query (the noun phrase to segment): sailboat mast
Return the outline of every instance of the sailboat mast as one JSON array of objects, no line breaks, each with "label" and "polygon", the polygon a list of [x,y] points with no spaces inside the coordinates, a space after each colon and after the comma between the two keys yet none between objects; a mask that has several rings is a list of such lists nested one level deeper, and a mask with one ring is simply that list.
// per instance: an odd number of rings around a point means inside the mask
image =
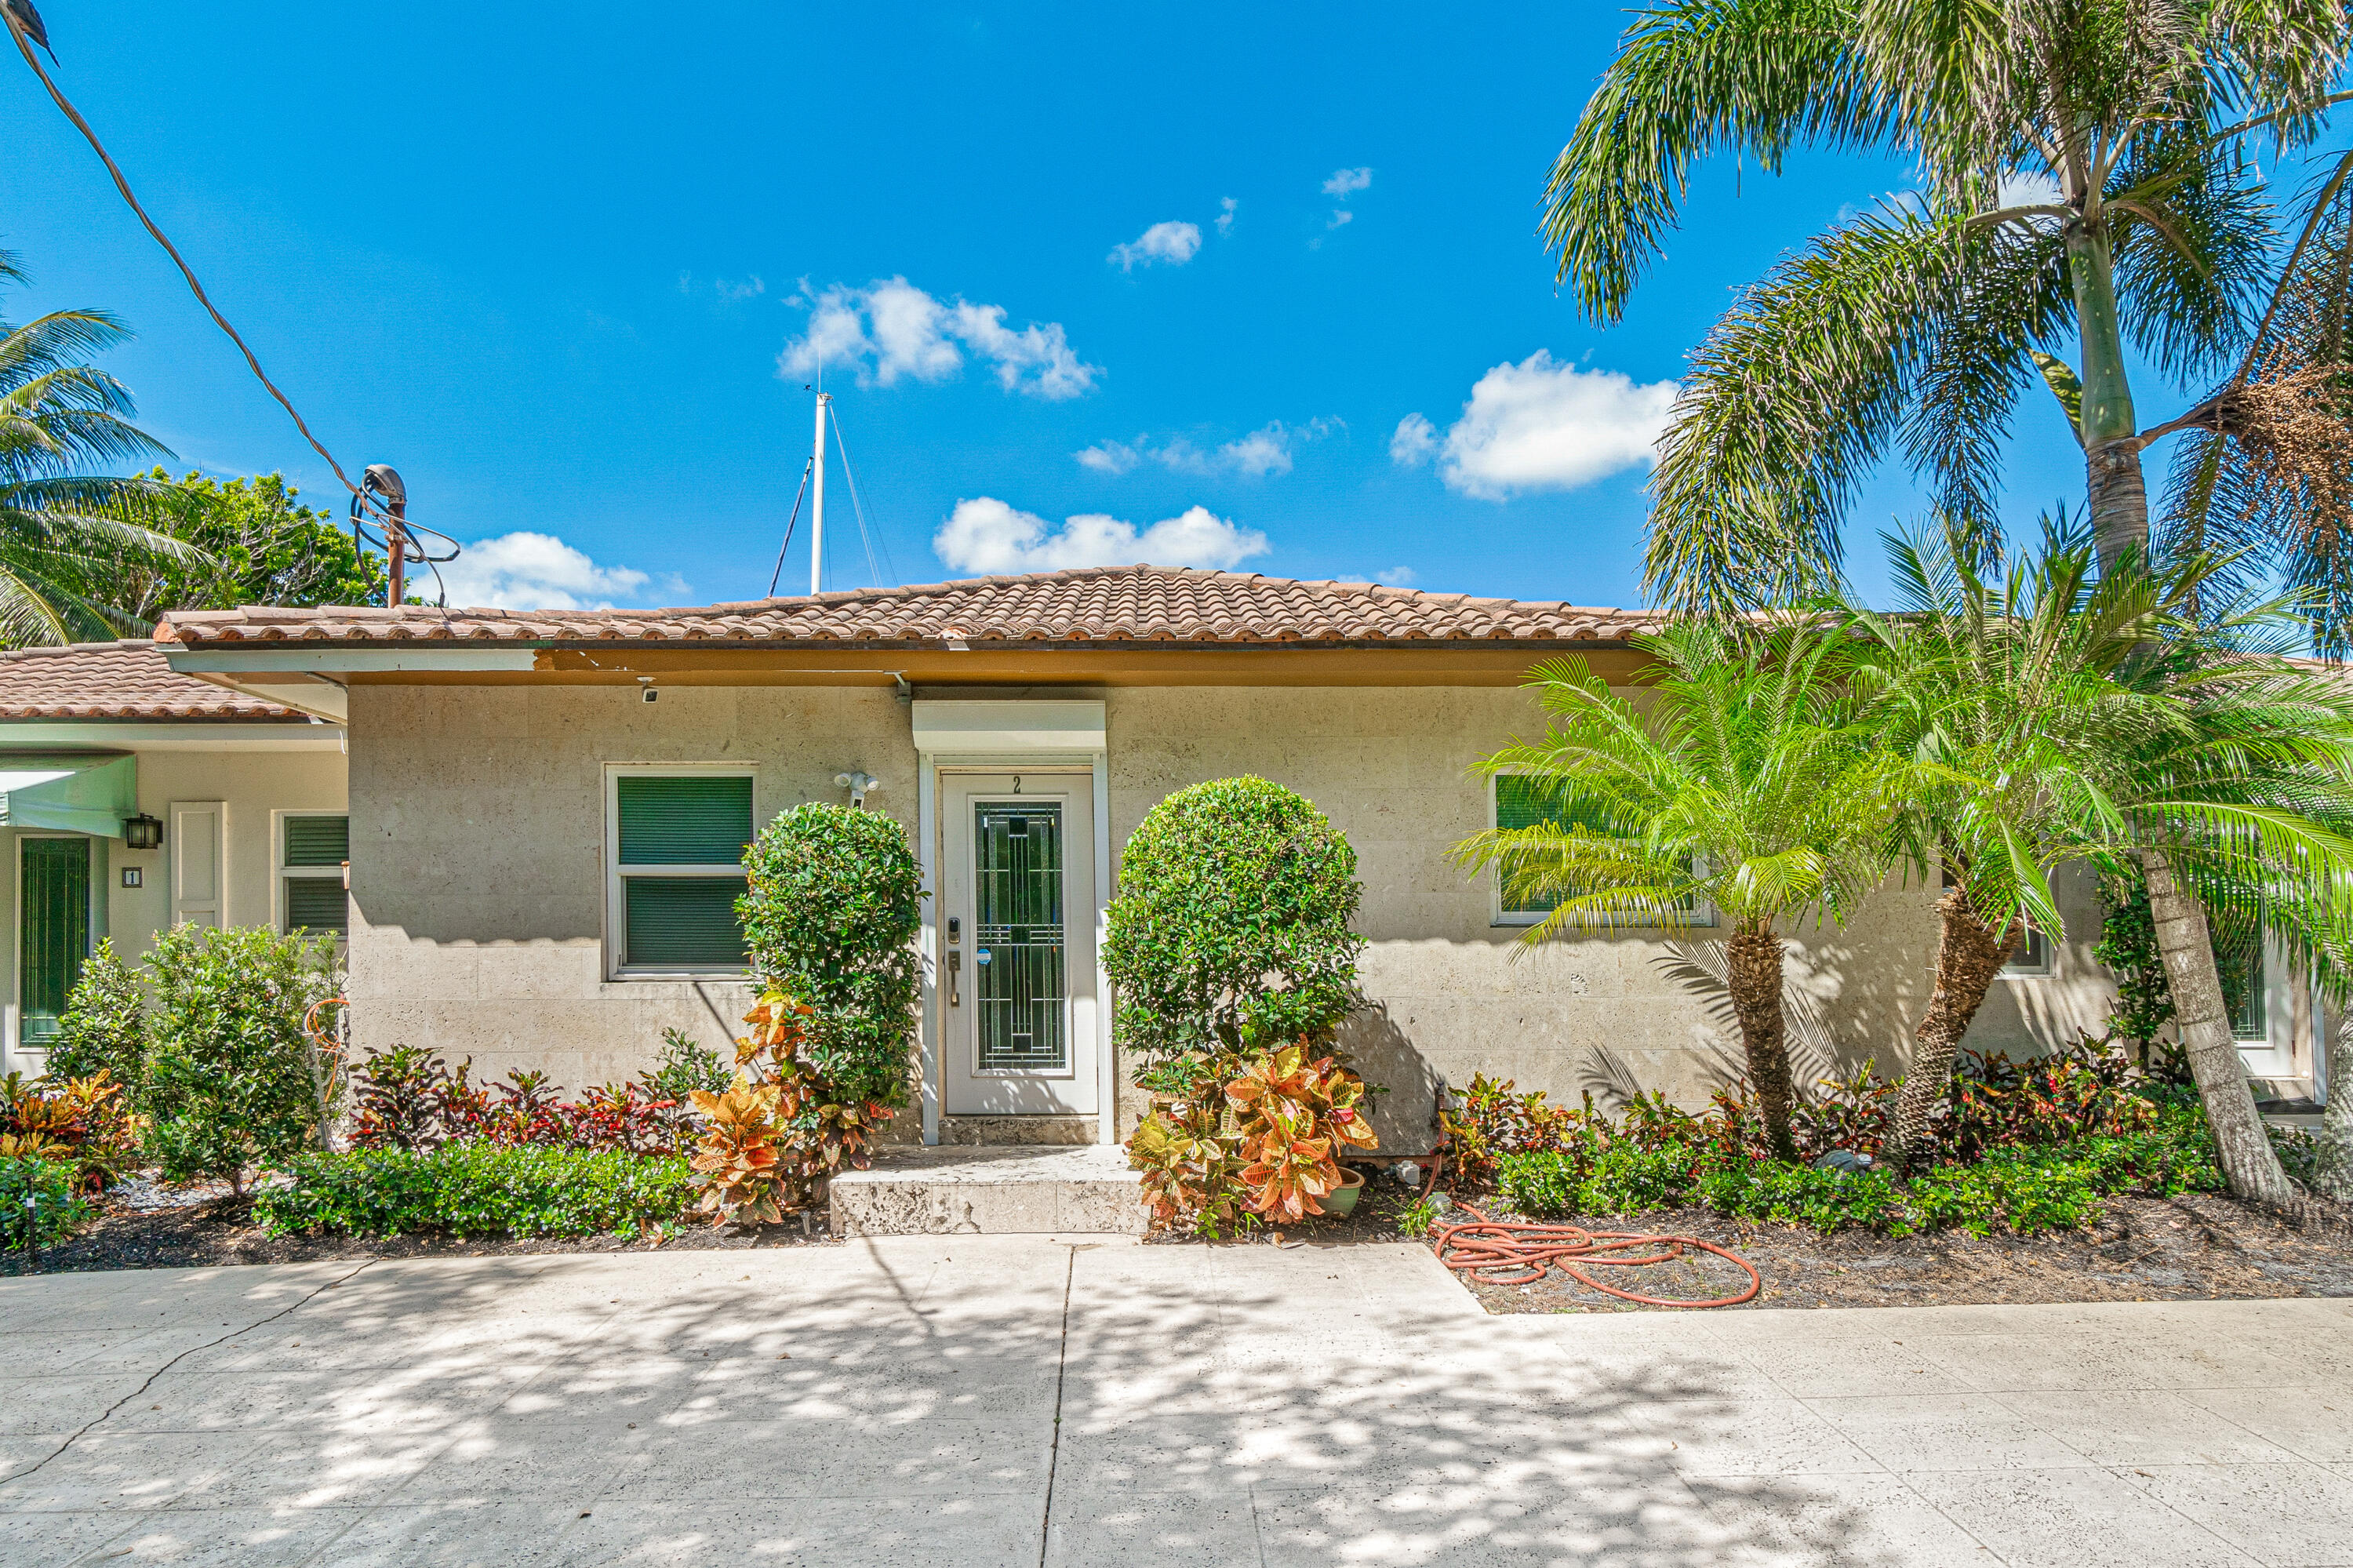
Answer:
[{"label": "sailboat mast", "polygon": [[816,394],[814,450],[812,475],[812,509],[813,527],[811,551],[810,594],[820,594],[824,541],[825,457],[828,411],[830,397],[821,391]]}]

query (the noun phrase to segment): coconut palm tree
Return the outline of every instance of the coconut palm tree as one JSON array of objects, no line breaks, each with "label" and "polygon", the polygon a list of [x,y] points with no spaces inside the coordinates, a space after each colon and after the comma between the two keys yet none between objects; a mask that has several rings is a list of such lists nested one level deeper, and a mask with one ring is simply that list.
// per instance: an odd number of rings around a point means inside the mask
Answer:
[{"label": "coconut palm tree", "polygon": [[[2282,635],[2293,619],[2274,603],[2249,602],[2212,614],[2217,563],[2204,556],[2154,572],[2130,549],[2112,571],[2095,572],[2089,544],[2052,529],[2041,548],[1989,581],[1952,532],[1889,542],[1899,613],[1848,612],[1855,638],[1842,666],[1880,742],[1940,768],[1906,811],[1907,842],[1922,869],[1932,853],[1945,872],[1936,977],[1896,1113],[1896,1157],[1915,1153],[1958,1046],[2022,920],[2056,940],[2063,932],[2048,876],[2068,862],[2119,863],[2135,852],[2160,856],[2244,934],[2260,923],[2301,934],[2298,950],[2334,990],[2345,975],[2333,934],[2353,922],[2353,687],[2263,653],[2260,641]],[[2220,1141],[2244,1195],[2284,1203],[2290,1196],[2232,1047],[2192,1061]]]},{"label": "coconut palm tree", "polygon": [[[1654,472],[1648,580],[1671,604],[1715,610],[1788,601],[1834,578],[1843,515],[1863,477],[1894,449],[1932,482],[1940,506],[1982,551],[1995,539],[1999,454],[2020,390],[2039,375],[2069,408],[2085,457],[2088,511],[2104,565],[2146,545],[2150,529],[2140,452],[2153,440],[2193,425],[2225,435],[2266,405],[2245,396],[2144,429],[2127,371],[2127,346],[2177,382],[2226,376],[2263,342],[2252,308],[2272,281],[2276,234],[2255,155],[2304,150],[2323,132],[2353,35],[2353,16],[2336,0],[1677,0],[1640,15],[1554,166],[1544,228],[1566,281],[1588,315],[1614,322],[1669,229],[1695,160],[1728,151],[1773,170],[1798,143],[1906,156],[1920,169],[1919,191],[1821,235],[1740,297],[1695,354]],[[2154,847],[2142,862],[2185,1047],[2199,1060],[2237,1060],[2204,911]],[[2301,382],[2268,401],[2276,415],[2340,407]],[[2260,1161],[2231,1173],[2235,1191],[2275,1191]]]},{"label": "coconut palm tree", "polygon": [[1542,738],[1504,747],[1480,764],[1483,773],[1524,775],[1538,781],[1549,809],[1545,822],[1479,833],[1456,848],[1461,863],[1498,867],[1510,896],[1556,901],[1527,941],[1560,938],[1593,919],[1630,918],[1669,929],[1687,925],[1710,907],[1726,927],[1729,991],[1749,1068],[1775,1150],[1792,1159],[1792,1086],[1783,1014],[1784,927],[1808,917],[1842,923],[1882,880],[1889,863],[1889,832],[1922,768],[1868,742],[1829,675],[1839,639],[1818,622],[1767,632],[1690,621],[1635,640],[1656,664],[1640,705],[1612,690],[1580,657],[1538,665],[1529,682],[1550,718]]},{"label": "coconut palm tree", "polygon": [[[145,627],[114,601],[110,574],[90,569],[93,560],[143,563],[158,569],[206,558],[165,530],[187,514],[186,500],[175,487],[151,480],[90,474],[90,468],[170,453],[131,422],[132,400],[118,381],[81,361],[125,339],[128,331],[106,312],[57,311],[16,329],[0,321],[0,646],[19,646],[137,634]],[[0,284],[25,281],[15,255],[0,250]]]}]

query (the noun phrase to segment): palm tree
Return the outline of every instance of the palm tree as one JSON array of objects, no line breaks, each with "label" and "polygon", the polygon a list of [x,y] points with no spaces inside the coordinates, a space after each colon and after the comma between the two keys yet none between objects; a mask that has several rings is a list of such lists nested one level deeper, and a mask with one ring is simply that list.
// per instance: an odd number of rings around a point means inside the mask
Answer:
[{"label": "palm tree", "polygon": [[[2042,371],[2072,406],[2086,460],[2090,516],[2104,562],[2149,536],[2140,450],[2181,422],[2141,429],[2127,373],[2128,345],[2177,380],[2219,375],[2248,347],[2246,302],[2269,275],[2274,230],[2253,154],[2307,146],[2322,130],[2353,32],[2345,5],[2327,0],[1675,0],[1639,16],[1554,166],[1544,228],[1580,306],[1597,321],[1616,321],[1668,228],[1695,160],[1730,151],[1774,171],[1795,143],[1894,154],[1917,162],[1920,191],[1824,233],[1744,294],[1696,353],[1656,471],[1649,580],[1686,608],[1779,602],[1829,579],[1840,556],[1838,527],[1859,483],[1893,444],[1935,483],[1940,508],[1989,540],[2000,451],[2019,390]],[[2073,344],[2080,370],[2055,357]]]},{"label": "palm tree", "polygon": [[[2090,519],[2105,567],[2147,545],[2148,512],[2140,453],[2150,441],[2189,425],[2243,435],[2266,399],[2221,397],[2211,409],[2143,429],[2126,368],[2127,345],[2177,381],[2225,375],[2260,352],[2266,330],[2245,306],[2272,281],[2275,233],[2255,154],[2306,149],[2323,132],[2353,31],[2345,5],[2327,0],[1673,0],[1637,19],[1553,169],[1544,228],[1583,310],[1614,322],[1669,228],[1695,159],[1730,150],[1773,171],[1796,143],[1898,154],[1918,164],[1920,192],[1825,233],[1744,293],[1696,352],[1656,468],[1647,579],[1671,604],[1718,611],[1798,598],[1833,580],[1842,517],[1860,482],[1893,445],[1934,483],[1939,506],[1984,550],[1995,537],[1999,453],[2020,389],[2039,373],[2069,408],[2084,453]],[[2196,1060],[2237,1062],[2205,913],[2157,848],[2141,858],[2184,1046]],[[2272,415],[2342,411],[2326,375],[2270,397]],[[2273,1191],[2260,1161],[2232,1172],[2234,1190]]]},{"label": "palm tree", "polygon": [[[1921,1020],[1896,1118],[1896,1158],[1917,1152],[1931,1106],[1942,1096],[1959,1039],[1984,999],[2021,919],[2055,939],[2063,933],[2047,878],[2062,863],[2152,853],[2190,878],[2233,927],[2303,933],[2299,949],[2333,986],[2341,975],[2330,937],[2353,913],[2353,690],[2249,647],[2286,620],[2274,605],[2248,603],[2200,621],[2220,568],[2204,556],[2154,573],[2129,549],[2115,569],[2095,574],[2090,546],[2052,529],[2040,550],[1989,583],[1955,535],[1889,541],[1900,603],[1895,616],[1850,609],[1855,641],[1843,666],[1881,742],[1940,769],[1906,814],[1915,863],[1935,853],[1945,869],[1935,988]],[[2235,1185],[2246,1196],[2284,1203],[2290,1195],[2232,1048],[2194,1068]]]},{"label": "palm tree", "polygon": [[[80,361],[125,339],[128,331],[105,312],[58,311],[13,330],[0,321],[0,646],[20,646],[138,634],[145,627],[114,600],[110,575],[91,570],[92,560],[142,563],[159,570],[206,557],[164,530],[186,514],[186,500],[175,487],[145,479],[91,475],[90,467],[170,453],[130,423],[132,398],[115,379]],[[0,250],[0,284],[25,281],[16,255]]]},{"label": "palm tree", "polygon": [[1542,739],[1503,748],[1480,764],[1483,772],[1535,779],[1550,808],[1546,822],[1479,833],[1456,848],[1462,863],[1497,866],[1512,896],[1557,900],[1528,941],[1562,938],[1593,918],[1630,917],[1672,929],[1690,923],[1709,906],[1726,925],[1730,998],[1773,1148],[1793,1159],[1791,1078],[1783,1017],[1783,926],[1809,916],[1842,923],[1879,883],[1888,864],[1889,831],[1917,770],[1909,761],[1867,744],[1828,674],[1839,640],[1816,624],[1765,632],[1691,621],[1635,640],[1656,664],[1640,705],[1617,694],[1579,657],[1537,666],[1530,680],[1551,720]]}]

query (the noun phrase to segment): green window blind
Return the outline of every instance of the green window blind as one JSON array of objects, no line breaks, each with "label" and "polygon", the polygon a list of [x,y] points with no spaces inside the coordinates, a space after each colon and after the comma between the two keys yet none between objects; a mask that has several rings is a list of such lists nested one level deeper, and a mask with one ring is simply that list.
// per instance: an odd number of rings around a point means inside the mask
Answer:
[{"label": "green window blind", "polygon": [[283,902],[287,931],[307,931],[315,936],[331,933],[340,938],[348,935],[347,898],[340,876],[286,877]]},{"label": "green window blind", "polygon": [[[1494,779],[1496,827],[1504,830],[1520,829],[1546,823],[1576,823],[1583,815],[1561,802],[1558,789],[1542,779],[1514,775],[1500,775]],[[1505,880],[1504,911],[1512,914],[1548,914],[1558,906],[1559,899],[1551,895],[1515,892]]]},{"label": "green window blind", "polygon": [[732,865],[739,863],[753,837],[752,779],[740,776],[632,776],[617,778],[619,862],[622,865]]},{"label": "green window blind", "polygon": [[91,844],[88,838],[20,840],[22,861],[20,982],[23,1006],[22,1040],[28,1045],[52,1039],[90,946]]},{"label": "green window blind", "polygon": [[744,966],[747,959],[745,943],[735,910],[735,901],[746,892],[747,883],[744,877],[714,876],[692,877],[636,876],[625,878],[623,890],[626,927],[624,962],[633,966],[696,968]]},{"label": "green window blind", "polygon": [[289,816],[283,820],[283,864],[288,867],[338,867],[349,858],[348,818],[343,816]]},{"label": "green window blind", "polygon": [[[1590,809],[1573,807],[1562,800],[1560,789],[1543,779],[1525,776],[1500,775],[1495,778],[1495,821],[1498,829],[1519,829],[1549,822],[1565,826],[1581,826],[1598,832],[1603,824]],[[1561,897],[1514,890],[1506,877],[1504,887],[1503,912],[1507,915],[1546,915],[1557,908]],[[1679,906],[1683,917],[1690,918],[1700,913],[1696,900],[1685,897]],[[1709,925],[1714,917],[1708,916],[1698,923]]]}]

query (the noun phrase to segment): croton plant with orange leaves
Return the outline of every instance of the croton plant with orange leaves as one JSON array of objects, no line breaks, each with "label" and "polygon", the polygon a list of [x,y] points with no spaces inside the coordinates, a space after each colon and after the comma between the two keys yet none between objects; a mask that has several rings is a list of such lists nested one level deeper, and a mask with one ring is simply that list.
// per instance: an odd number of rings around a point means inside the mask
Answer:
[{"label": "croton plant with orange leaves", "polygon": [[736,1042],[737,1073],[724,1092],[696,1091],[691,1097],[709,1127],[689,1163],[704,1182],[700,1209],[715,1219],[741,1226],[768,1224],[819,1200],[827,1179],[844,1166],[864,1170],[871,1162],[865,1152],[873,1128],[890,1118],[890,1107],[875,1102],[843,1102],[830,1095],[803,1054],[814,1009],[772,990],[744,1016],[751,1031]]},{"label": "croton plant with orange leaves", "polygon": [[1335,1055],[1312,1056],[1306,1040],[1265,1054],[1220,1058],[1211,1075],[1223,1083],[1198,1104],[1182,1104],[1156,1111],[1139,1127],[1129,1145],[1131,1164],[1144,1173],[1145,1199],[1159,1226],[1185,1224],[1212,1235],[1238,1227],[1248,1214],[1267,1221],[1292,1223],[1324,1213],[1323,1199],[1345,1181],[1339,1160],[1349,1150],[1370,1150],[1377,1145],[1365,1105],[1367,1086]]}]

